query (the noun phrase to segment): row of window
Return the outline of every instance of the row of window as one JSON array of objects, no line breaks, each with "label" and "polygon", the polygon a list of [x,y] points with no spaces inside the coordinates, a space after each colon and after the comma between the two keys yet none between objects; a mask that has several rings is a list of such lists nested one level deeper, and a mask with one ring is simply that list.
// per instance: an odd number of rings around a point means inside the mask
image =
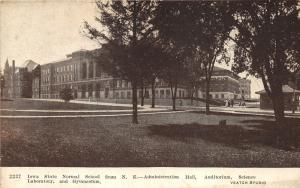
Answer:
[{"label": "row of window", "polygon": [[130,88],[131,86],[131,82],[130,82],[123,80],[118,80],[116,83],[116,87],[119,88]]},{"label": "row of window", "polygon": [[68,65],[60,66],[55,68],[55,73],[66,72],[75,70],[76,72],[76,67],[77,67],[75,63],[74,65],[70,64],[72,65]]},{"label": "row of window", "polygon": [[67,82],[74,81],[75,77],[74,79],[75,75],[73,78],[73,74],[68,74],[66,75],[60,75],[54,76],[54,82],[60,83],[63,82]]},{"label": "row of window", "polygon": [[[157,90],[155,91],[155,95],[159,98],[171,98],[171,92],[168,88],[167,90]],[[117,92],[116,91],[115,96],[118,100],[119,98],[122,99],[126,99],[124,98],[130,99],[131,97],[131,93],[130,91],[124,92],[126,91],[120,91],[122,92]],[[150,98],[150,92],[149,90],[145,90],[144,97],[145,98],[147,99]],[[179,90],[178,92],[179,96],[178,96],[179,98],[184,97],[184,91]],[[139,97],[141,98],[142,96],[142,91],[139,91],[138,96]],[[127,94],[125,97],[125,93]]]},{"label": "row of window", "polygon": [[50,81],[50,76],[45,76],[42,78],[42,82],[45,83],[49,83]]},{"label": "row of window", "polygon": [[46,74],[50,74],[50,68],[47,68],[42,70],[42,75]]}]

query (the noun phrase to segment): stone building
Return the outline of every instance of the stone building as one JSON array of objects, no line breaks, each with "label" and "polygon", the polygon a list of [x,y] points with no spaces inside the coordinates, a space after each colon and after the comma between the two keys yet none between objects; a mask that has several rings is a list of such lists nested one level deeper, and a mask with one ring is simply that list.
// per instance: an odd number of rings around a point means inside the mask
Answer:
[{"label": "stone building", "polygon": [[[300,91],[298,90],[296,90],[287,85],[283,85],[282,90],[283,90],[284,98],[284,109],[287,110],[292,110],[294,103],[294,98],[296,99],[296,103],[298,107],[299,105],[299,101]],[[268,95],[267,94],[265,90],[260,90],[262,91],[255,92],[255,93],[260,95],[260,108],[263,109],[273,109],[273,106],[272,101]]]},{"label": "stone building", "polygon": [[245,78],[241,78],[240,80],[239,78],[239,91],[242,99],[250,99],[251,97],[251,80],[249,80]]},{"label": "stone building", "polygon": [[[210,88],[210,98],[213,99],[218,99],[222,100],[231,99],[235,99],[239,98],[239,90],[240,86],[239,81],[239,77],[231,71],[220,67],[214,67],[213,73],[211,77]],[[198,97],[202,98],[206,98],[205,89],[205,80],[203,76],[201,83],[200,90],[198,93]]]},{"label": "stone building", "polygon": [[113,78],[107,74],[103,72],[93,57],[91,52],[86,50],[80,50],[70,54],[64,59],[56,61],[41,65],[41,98],[59,98],[60,91],[64,88],[72,88],[74,98],[108,98],[106,99],[113,98]]},{"label": "stone building", "polygon": [[[112,77],[106,73],[96,61],[93,56],[96,51],[79,50],[67,55],[65,59],[60,60],[41,65],[41,93],[40,98],[59,98],[59,94],[62,89],[67,87],[72,89],[74,99],[95,99],[104,101],[126,100],[131,100],[132,96],[131,83],[127,81]],[[156,97],[159,99],[171,99],[171,91],[169,86],[164,82],[160,80],[157,84],[156,93]],[[185,87],[180,87],[177,92],[179,92],[177,96],[183,98],[188,96]],[[150,88],[145,88],[145,99],[149,98],[152,94]],[[33,90],[37,90],[38,78],[36,77]],[[138,96],[140,97],[142,93],[138,89]]]},{"label": "stone building", "polygon": [[[113,77],[105,72],[92,54],[98,53],[100,49],[90,51],[86,50],[75,51],[69,54],[63,59],[40,65],[30,60],[26,61],[22,67],[8,67],[4,75],[6,75],[8,82],[6,93],[11,96],[13,94],[17,97],[27,97],[51,99],[58,99],[60,92],[63,88],[71,88],[74,99],[86,99],[99,100],[109,102],[123,102],[130,103],[132,96],[131,82]],[[211,80],[210,97],[214,99],[224,100],[229,99],[238,98],[239,94],[239,77],[231,71],[219,67],[215,67]],[[158,79],[156,81],[155,93],[156,101],[160,104],[169,104],[164,101],[172,101],[167,99],[171,99],[171,88],[164,80]],[[188,98],[189,95],[187,86],[180,84],[177,90],[177,98]],[[196,97],[201,98],[205,98],[205,83],[203,79]],[[145,102],[152,97],[151,88],[146,86],[144,92]],[[142,97],[142,91],[138,88],[138,97]]]},{"label": "stone building", "polygon": [[3,91],[3,96],[7,98],[31,98],[32,96],[32,71],[38,64],[30,60],[25,61],[24,64],[18,67],[15,66],[15,62],[13,59],[12,64],[10,67],[8,60],[7,60],[5,65],[4,74],[4,81],[5,83]]}]

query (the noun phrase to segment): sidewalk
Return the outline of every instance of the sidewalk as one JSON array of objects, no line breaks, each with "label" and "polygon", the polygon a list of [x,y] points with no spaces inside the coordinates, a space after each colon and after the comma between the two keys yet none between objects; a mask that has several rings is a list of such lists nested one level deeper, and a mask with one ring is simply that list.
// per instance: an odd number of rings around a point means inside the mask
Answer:
[{"label": "sidewalk", "polygon": [[[274,117],[274,111],[272,110],[266,110],[258,108],[250,108],[238,106],[230,107],[221,106],[223,107],[210,107],[210,110],[213,112],[218,112],[234,114],[247,115],[252,115],[263,116]],[[300,111],[295,111],[294,115],[291,111],[285,111],[285,116],[288,117],[296,118],[300,118]],[[185,108],[193,108],[198,109],[205,110],[205,107],[195,107],[185,106]]]},{"label": "sidewalk", "polygon": [[[261,116],[274,117],[274,111],[272,110],[265,110],[258,108],[250,108],[239,106],[230,107],[220,106],[222,107],[211,106],[210,109],[213,112],[218,112],[231,114],[242,115],[252,115]],[[71,100],[70,103],[87,104],[95,105],[112,106],[128,107],[132,107],[132,104],[128,104],[112,103],[104,102],[98,101],[100,102],[91,101]],[[171,110],[173,106],[166,106],[156,105],[155,108],[151,108],[151,105],[146,105],[142,106],[138,105],[139,111],[147,112],[152,111],[156,111]],[[193,109],[197,109],[203,111],[205,110],[205,106],[198,107],[194,106],[177,106],[177,109],[181,109],[183,108],[188,111],[192,111]],[[300,118],[300,111],[295,111],[294,115],[291,111],[286,111],[285,114],[286,117],[296,118]],[[64,102],[63,100],[59,99],[27,99],[30,100],[42,100],[47,101]]]}]

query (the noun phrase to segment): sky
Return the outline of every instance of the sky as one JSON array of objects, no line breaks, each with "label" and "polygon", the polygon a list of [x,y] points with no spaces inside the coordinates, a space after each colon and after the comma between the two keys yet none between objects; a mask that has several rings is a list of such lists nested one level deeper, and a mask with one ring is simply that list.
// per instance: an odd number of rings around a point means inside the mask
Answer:
[{"label": "sky", "polygon": [[[93,0],[42,0],[36,1],[31,0],[16,1],[12,0],[10,1],[0,1],[0,60],[1,66],[3,68],[7,57],[9,61],[15,60],[17,66],[22,65],[26,60],[30,59],[40,64],[43,64],[65,58],[67,54],[77,50],[83,49],[90,50],[99,47],[98,44],[83,36],[83,22],[86,21],[94,25],[95,25],[94,17],[99,14]],[[261,82],[262,81],[252,77],[248,77],[252,80],[251,89],[251,95],[256,98],[259,97],[253,93],[264,88]],[[224,68],[231,69],[225,65],[218,65]],[[241,77],[246,76],[243,73]]]}]

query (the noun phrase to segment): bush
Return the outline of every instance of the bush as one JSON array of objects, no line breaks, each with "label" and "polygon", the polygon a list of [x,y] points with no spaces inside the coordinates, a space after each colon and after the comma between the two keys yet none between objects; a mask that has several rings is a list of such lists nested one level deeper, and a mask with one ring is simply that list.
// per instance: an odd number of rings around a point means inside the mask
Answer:
[{"label": "bush", "polygon": [[65,88],[61,90],[60,93],[60,98],[64,100],[66,102],[68,102],[73,99],[72,93],[72,89],[68,88]]}]

